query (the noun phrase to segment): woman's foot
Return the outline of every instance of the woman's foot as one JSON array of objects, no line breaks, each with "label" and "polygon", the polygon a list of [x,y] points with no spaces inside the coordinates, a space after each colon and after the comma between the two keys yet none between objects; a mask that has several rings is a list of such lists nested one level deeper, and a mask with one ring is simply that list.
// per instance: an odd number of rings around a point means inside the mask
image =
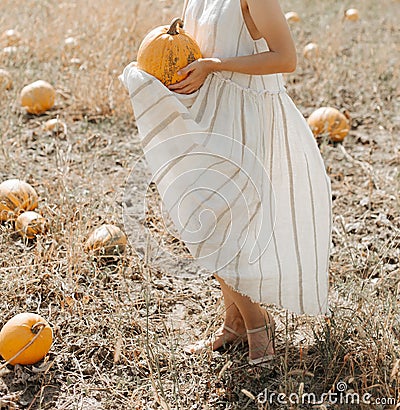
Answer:
[{"label": "woman's foot", "polygon": [[214,336],[212,343],[212,350],[214,351],[238,341],[238,342],[247,340],[246,335],[246,329],[243,320],[238,320],[235,322],[231,322],[229,326],[225,323],[218,329]]},{"label": "woman's foot", "polygon": [[242,318],[236,318],[229,321],[229,326],[226,319],[225,322],[216,332],[211,339],[201,340],[193,344],[188,345],[184,349],[185,352],[190,353],[194,353],[202,351],[209,348],[215,351],[223,347],[225,347],[237,341],[239,342],[241,341],[246,342],[247,339],[246,334],[246,329]]},{"label": "woman's foot", "polygon": [[247,330],[247,335],[249,346],[249,364],[258,364],[263,363],[269,361],[274,358],[276,352],[275,349],[275,322],[272,316],[269,312],[265,311],[264,318],[264,323],[260,324],[261,325]]}]

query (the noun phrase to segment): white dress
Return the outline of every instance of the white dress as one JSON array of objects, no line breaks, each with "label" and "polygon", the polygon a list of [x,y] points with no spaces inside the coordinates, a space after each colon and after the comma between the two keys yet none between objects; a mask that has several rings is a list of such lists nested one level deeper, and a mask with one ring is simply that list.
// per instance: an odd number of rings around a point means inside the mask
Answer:
[{"label": "white dress", "polygon": [[[223,278],[228,285],[257,302],[275,304],[299,314],[328,314],[328,274],[332,219],[331,186],[318,146],[304,118],[287,94],[281,74],[265,75],[251,75],[221,71],[210,74],[201,88],[193,94],[183,95],[171,91],[155,78],[130,64],[119,77],[129,92],[144,153],[166,210],[174,225],[174,234],[183,240],[198,264]],[[204,57],[228,57],[252,54],[269,50],[265,39],[253,40],[244,22],[240,0],[189,0],[184,20],[186,29],[197,41]]]}]

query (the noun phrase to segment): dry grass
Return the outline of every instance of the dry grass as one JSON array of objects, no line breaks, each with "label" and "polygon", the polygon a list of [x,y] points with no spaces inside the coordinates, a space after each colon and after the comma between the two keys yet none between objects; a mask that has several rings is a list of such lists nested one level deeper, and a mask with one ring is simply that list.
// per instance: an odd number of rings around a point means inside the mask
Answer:
[{"label": "dry grass", "polygon": [[[123,225],[121,205],[125,181],[135,160],[142,155],[128,99],[116,77],[134,57],[141,37],[154,25],[167,21],[180,12],[180,1],[138,0],[101,0],[94,2],[19,1],[3,0],[0,4],[0,32],[13,27],[22,33],[23,42],[12,56],[0,51],[0,67],[11,72],[15,86],[9,91],[0,91],[0,180],[18,176],[33,184],[41,196],[39,210],[50,222],[50,232],[32,242],[23,242],[8,224],[0,225],[0,254],[1,324],[21,311],[38,312],[49,320],[55,332],[55,340],[47,360],[34,366],[9,366],[0,372],[0,409],[222,409],[289,408],[284,405],[263,406],[251,397],[265,391],[282,393],[313,392],[319,397],[343,381],[356,393],[400,399],[400,223],[399,60],[398,56],[400,4],[394,0],[345,2],[282,0],[284,11],[296,10],[303,20],[292,27],[299,53],[298,70],[287,77],[288,90],[305,117],[320,105],[333,105],[352,116],[352,131],[343,144],[319,143],[331,179],[334,199],[334,225],[330,275],[332,319],[326,320],[293,316],[274,308],[279,328],[278,344],[279,358],[271,369],[248,369],[245,348],[237,346],[223,353],[206,353],[190,358],[181,351],[183,344],[207,335],[221,323],[223,312],[218,287],[206,272],[197,272],[188,259],[144,263],[135,251],[146,254],[146,239],[141,250],[130,249],[122,260],[104,266],[84,254],[83,243],[91,229],[104,221]],[[19,108],[18,93],[25,84],[42,77],[58,89],[56,108],[42,116],[25,115]],[[41,122],[57,115],[67,124],[67,132],[57,137],[42,130]],[[314,61],[303,60],[300,49],[311,40],[320,44],[320,57]],[[156,235],[175,248],[181,246],[163,234],[155,214],[146,218]],[[360,10],[361,20],[353,24],[342,20],[343,11],[352,5]],[[79,48],[73,51],[64,49],[65,37],[77,37]],[[139,185],[145,180],[142,172],[130,177]],[[350,404],[348,408],[368,408],[372,406]],[[345,409],[345,404],[331,404],[330,408]],[[395,409],[393,405],[371,407]]]}]

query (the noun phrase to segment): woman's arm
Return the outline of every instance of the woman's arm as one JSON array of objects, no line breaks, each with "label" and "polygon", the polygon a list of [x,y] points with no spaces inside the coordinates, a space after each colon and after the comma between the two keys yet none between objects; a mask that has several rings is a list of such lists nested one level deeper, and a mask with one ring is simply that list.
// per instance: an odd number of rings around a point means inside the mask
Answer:
[{"label": "woman's arm", "polygon": [[284,15],[277,0],[245,0],[247,4],[248,10],[256,28],[260,34],[267,42],[269,47],[269,51],[264,52],[252,55],[227,58],[203,58],[197,60],[181,70],[182,74],[187,73],[188,75],[185,79],[168,87],[173,91],[186,94],[193,92],[200,88],[208,74],[214,71],[232,71],[241,73],[254,75],[280,73],[285,72],[293,72],[296,66],[296,52],[293,40],[287,23]]}]

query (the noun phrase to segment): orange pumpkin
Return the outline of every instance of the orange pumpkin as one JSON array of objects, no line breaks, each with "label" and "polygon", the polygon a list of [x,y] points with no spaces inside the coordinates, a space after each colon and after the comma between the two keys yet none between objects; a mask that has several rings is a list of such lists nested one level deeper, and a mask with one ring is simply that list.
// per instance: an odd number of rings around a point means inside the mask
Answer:
[{"label": "orange pumpkin", "polygon": [[56,93],[52,85],[47,82],[42,80],[38,80],[24,87],[21,92],[21,105],[25,108],[28,113],[35,114],[39,114],[44,112],[48,110],[54,106],[55,101]]},{"label": "orange pumpkin", "polygon": [[33,211],[27,211],[18,216],[15,222],[15,228],[18,233],[24,238],[33,239],[37,235],[41,234],[45,232],[47,223],[45,218],[39,214]]},{"label": "orange pumpkin", "polygon": [[183,30],[183,21],[178,18],[173,20],[170,26],[161,26],[154,29],[144,38],[139,48],[137,58],[137,67],[149,73],[157,78],[166,85],[173,84],[180,81],[185,78],[185,75],[178,75],[177,72],[182,68],[194,61],[202,57],[199,47],[195,41],[188,33]]},{"label": "orange pumpkin", "polygon": [[22,212],[36,209],[38,205],[38,196],[34,188],[30,184],[18,179],[12,179],[4,181],[0,185],[0,221],[5,221],[16,218]]},{"label": "orange pumpkin", "polygon": [[53,332],[47,321],[37,314],[31,313],[20,313],[9,320],[3,327],[0,332],[0,355],[12,365],[19,364],[26,365],[35,363],[41,360],[49,351],[53,340]]},{"label": "orange pumpkin", "polygon": [[95,256],[101,256],[105,257],[119,255],[117,254],[122,254],[125,250],[127,242],[127,238],[124,232],[118,227],[114,225],[110,224],[104,224],[92,232],[87,240],[85,247],[85,251],[93,251]]},{"label": "orange pumpkin", "polygon": [[325,134],[329,135],[330,139],[335,142],[342,141],[348,133],[350,129],[350,125],[347,119],[341,112],[336,109],[332,107],[321,107],[315,111],[311,114],[307,121],[313,133],[316,137]]}]

